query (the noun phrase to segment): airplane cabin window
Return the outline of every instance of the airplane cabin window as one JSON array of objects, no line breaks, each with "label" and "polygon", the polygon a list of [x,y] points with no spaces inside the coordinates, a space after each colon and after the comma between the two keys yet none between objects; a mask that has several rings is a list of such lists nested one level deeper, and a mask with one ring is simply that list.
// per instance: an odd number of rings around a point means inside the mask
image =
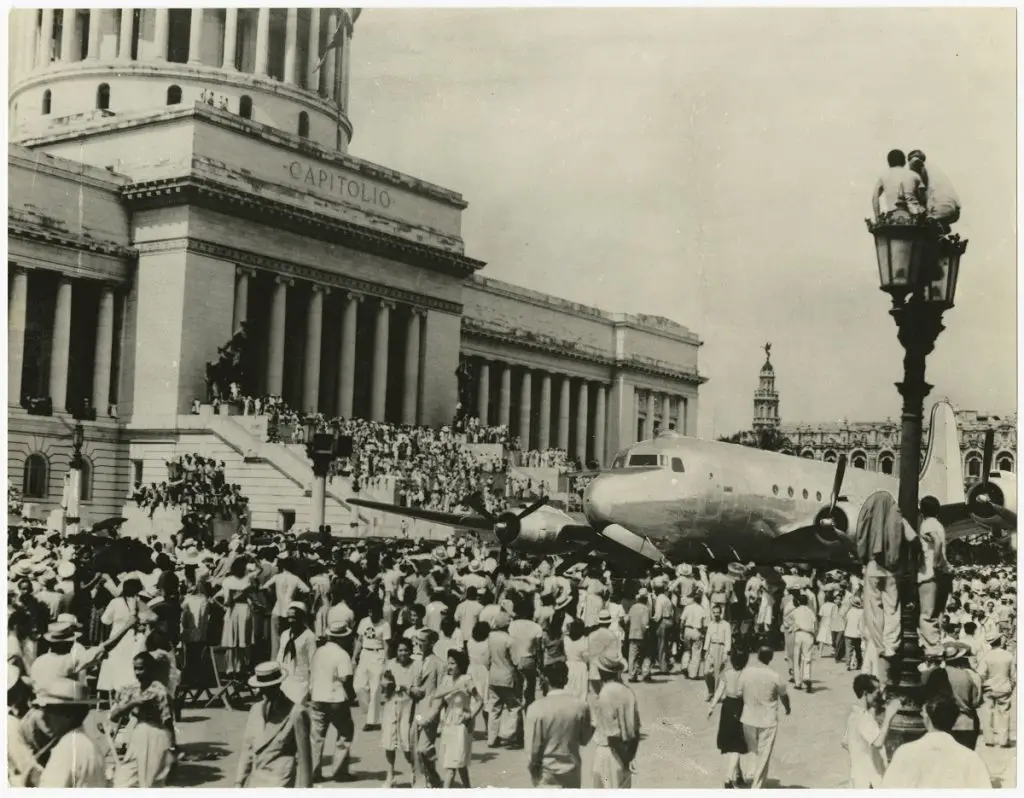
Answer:
[{"label": "airplane cabin window", "polygon": [[772,489],[774,495],[778,495],[779,491],[779,486],[777,485],[773,485]]},{"label": "airplane cabin window", "polygon": [[816,499],[817,501],[821,501],[822,499],[822,494],[819,490],[817,493],[816,491]]},{"label": "airplane cabin window", "polygon": [[787,493],[788,491],[788,497],[792,498],[794,495],[794,489],[791,487],[789,487]]},{"label": "airplane cabin window", "polygon": [[681,458],[675,457],[671,458],[672,470],[675,472],[683,473],[685,470]]},{"label": "airplane cabin window", "polygon": [[807,489],[803,489],[802,496],[805,500],[809,498],[809,493]]},{"label": "airplane cabin window", "polygon": [[655,454],[635,454],[630,456],[629,461],[629,466],[657,466],[661,464],[659,455]]}]

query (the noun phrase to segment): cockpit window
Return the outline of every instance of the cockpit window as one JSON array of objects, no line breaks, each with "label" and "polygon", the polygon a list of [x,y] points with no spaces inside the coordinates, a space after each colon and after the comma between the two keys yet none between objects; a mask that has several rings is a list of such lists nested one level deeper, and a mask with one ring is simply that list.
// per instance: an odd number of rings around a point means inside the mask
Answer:
[{"label": "cockpit window", "polygon": [[626,462],[626,455],[623,453],[619,453],[615,458],[611,466],[612,469],[624,469]]},{"label": "cockpit window", "polygon": [[632,454],[629,459],[629,464],[631,467],[636,466],[657,466],[661,464],[660,459],[658,454]]},{"label": "cockpit window", "polygon": [[682,473],[685,471],[681,458],[677,457],[673,457],[671,460],[672,471]]}]

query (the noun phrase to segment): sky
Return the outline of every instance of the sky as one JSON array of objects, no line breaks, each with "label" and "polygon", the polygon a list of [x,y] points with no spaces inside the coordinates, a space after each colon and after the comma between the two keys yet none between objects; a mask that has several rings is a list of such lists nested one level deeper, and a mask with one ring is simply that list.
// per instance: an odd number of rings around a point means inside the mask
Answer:
[{"label": "sky", "polygon": [[351,90],[352,154],[458,191],[470,202],[462,222],[467,254],[488,262],[481,274],[612,311],[661,315],[687,326],[701,337],[700,370],[710,380],[700,388],[698,434],[711,437],[749,428],[763,342],[771,341],[784,422],[899,418],[902,351],[878,279],[873,243],[863,220],[871,214],[870,195],[890,148],[918,149],[954,183],[964,207],[957,231],[970,239],[955,301],[927,367],[932,396],[979,411],[1006,412],[1016,409],[1016,22],[1014,9],[626,9],[438,10],[373,8],[361,14],[353,41]]}]

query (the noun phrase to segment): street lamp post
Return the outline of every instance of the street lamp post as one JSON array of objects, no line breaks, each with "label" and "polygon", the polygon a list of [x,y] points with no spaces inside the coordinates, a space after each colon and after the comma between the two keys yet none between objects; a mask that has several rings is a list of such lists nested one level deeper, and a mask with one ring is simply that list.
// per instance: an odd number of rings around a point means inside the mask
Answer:
[{"label": "street lamp post", "polygon": [[68,486],[68,494],[65,512],[65,522],[64,527],[66,536],[79,534],[81,521],[80,514],[81,479],[83,461],[81,450],[84,444],[84,428],[80,418],[76,420],[72,435],[73,452],[70,463]]},{"label": "street lamp post", "polygon": [[[897,325],[898,339],[904,350],[903,380],[896,385],[903,400],[898,503],[903,518],[917,529],[924,401],[932,386],[925,381],[926,361],[943,329],[942,318],[945,311],[953,307],[960,260],[968,242],[954,235],[943,235],[926,221],[898,212],[867,223],[875,240],[881,288],[893,298],[890,313]],[[898,670],[890,690],[900,700],[901,708],[891,725],[886,745],[890,754],[900,745],[918,738],[925,733],[921,711],[921,676],[919,668],[922,658],[918,632],[919,608],[914,557],[909,557],[897,579],[901,611],[901,640],[898,656]]]},{"label": "street lamp post", "polygon": [[330,468],[338,453],[338,430],[336,425],[326,432],[317,417],[307,417],[303,423],[307,455],[312,462],[314,478],[311,493],[313,525],[318,532],[323,532],[325,524],[326,494],[326,481]]}]

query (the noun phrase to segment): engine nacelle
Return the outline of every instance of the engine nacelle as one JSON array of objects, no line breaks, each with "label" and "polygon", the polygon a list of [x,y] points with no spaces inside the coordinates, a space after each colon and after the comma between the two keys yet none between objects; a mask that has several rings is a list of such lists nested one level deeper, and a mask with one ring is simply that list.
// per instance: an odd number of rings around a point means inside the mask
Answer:
[{"label": "engine nacelle", "polygon": [[840,500],[833,509],[830,504],[822,507],[815,516],[815,526],[817,530],[817,536],[822,543],[829,544],[837,542],[842,535],[848,534],[856,520],[856,509],[847,500]]},{"label": "engine nacelle", "polygon": [[561,532],[564,527],[572,523],[571,519],[557,511],[552,511],[547,508],[542,508],[520,520],[515,513],[509,512],[500,514],[495,525],[495,532],[500,542],[512,550],[524,552],[547,553],[557,553],[560,549]]},{"label": "engine nacelle", "polygon": [[987,483],[981,483],[974,486],[968,491],[967,506],[972,516],[977,523],[995,531],[1016,529],[1016,513],[1017,507],[1016,484],[1012,473],[994,472]]}]

